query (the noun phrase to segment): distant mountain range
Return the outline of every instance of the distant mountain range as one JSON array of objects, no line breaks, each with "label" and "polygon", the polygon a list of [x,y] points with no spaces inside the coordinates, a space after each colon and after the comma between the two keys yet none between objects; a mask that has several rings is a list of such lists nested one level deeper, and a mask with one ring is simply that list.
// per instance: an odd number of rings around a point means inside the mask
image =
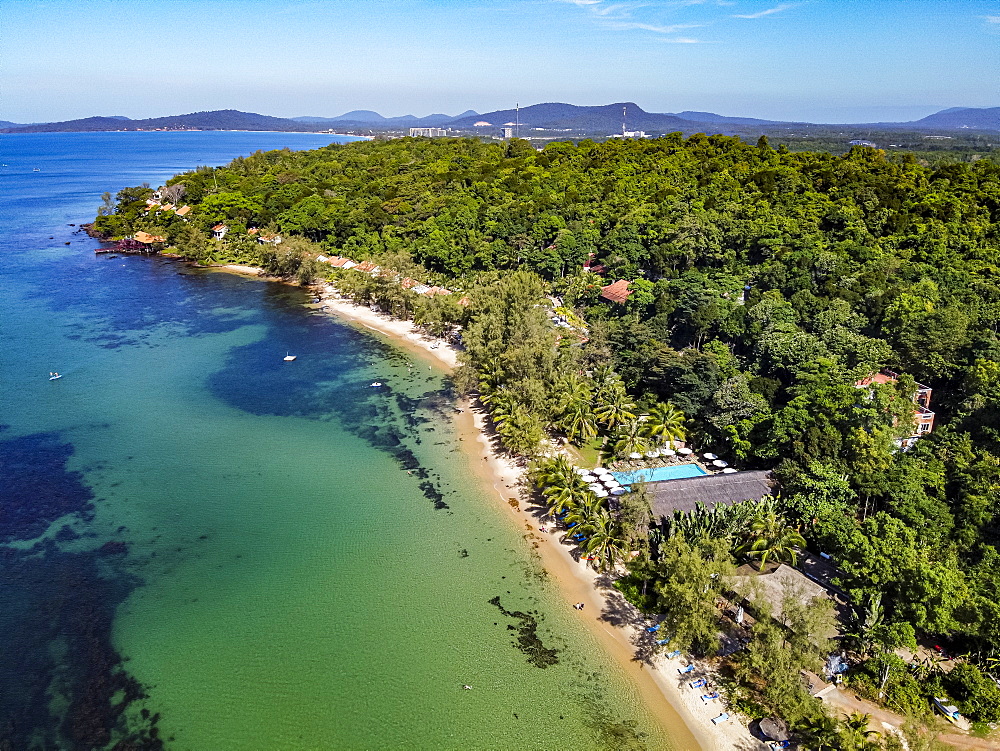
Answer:
[{"label": "distant mountain range", "polygon": [[447,124],[457,120],[469,117],[478,117],[478,113],[471,109],[457,116],[453,116],[442,114],[434,114],[423,117],[408,115],[387,118],[376,112],[368,110],[355,110],[333,118],[316,117],[308,116],[290,118],[297,122],[323,124],[335,124],[344,122],[363,123],[374,125],[414,127],[435,127]]},{"label": "distant mountain range", "polygon": [[654,134],[677,131],[688,133],[705,132],[747,135],[786,130],[805,132],[814,129],[843,131],[854,130],[969,131],[1000,132],[1000,108],[949,108],[916,121],[848,124],[822,124],[730,117],[708,112],[650,113],[630,102],[596,106],[583,106],[561,103],[546,103],[527,106],[519,110],[505,109],[481,114],[470,110],[455,116],[436,114],[420,117],[413,116],[385,117],[375,111],[355,110],[333,118],[306,116],[288,119],[231,110],[223,110],[137,120],[119,116],[93,117],[62,122],[22,125],[0,120],[0,132],[12,133],[140,130],[261,130],[311,132],[330,129],[372,132],[400,132],[412,127],[444,127],[460,132],[495,133],[497,128],[516,121],[522,126],[521,135],[531,135],[532,128],[598,136],[621,133],[624,116],[626,130]]}]

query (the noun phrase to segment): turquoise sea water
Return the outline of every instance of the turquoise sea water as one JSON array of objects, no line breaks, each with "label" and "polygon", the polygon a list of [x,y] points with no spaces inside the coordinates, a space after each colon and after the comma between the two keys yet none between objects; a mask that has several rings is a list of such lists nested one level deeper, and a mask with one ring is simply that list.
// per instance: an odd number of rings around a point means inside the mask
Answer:
[{"label": "turquoise sea water", "polygon": [[15,748],[108,748],[126,737],[137,748],[201,749],[452,748],[530,749],[667,748],[669,743],[627,682],[562,599],[507,510],[481,488],[451,422],[455,399],[446,381],[427,364],[309,308],[302,291],[156,258],[94,256],[95,243],[72,226],[93,219],[101,192],[147,181],[157,185],[172,173],[267,148],[311,148],[331,142],[330,136],[270,133],[110,133],[0,136],[0,514],[0,742]]}]

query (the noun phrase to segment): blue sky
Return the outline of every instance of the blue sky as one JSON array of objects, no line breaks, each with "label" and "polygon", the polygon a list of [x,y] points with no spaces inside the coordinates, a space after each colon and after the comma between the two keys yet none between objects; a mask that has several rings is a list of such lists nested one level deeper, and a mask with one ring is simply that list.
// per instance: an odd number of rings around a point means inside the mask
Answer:
[{"label": "blue sky", "polygon": [[387,115],[490,110],[548,101],[592,104],[632,100],[648,111],[707,110],[723,114],[827,122],[849,122],[916,118],[947,106],[1000,106],[1000,0],[523,0],[85,0],[0,0],[0,118],[20,122],[52,121],[101,114],[142,118],[202,110],[232,108],[279,116],[334,116],[352,109],[373,109]]}]

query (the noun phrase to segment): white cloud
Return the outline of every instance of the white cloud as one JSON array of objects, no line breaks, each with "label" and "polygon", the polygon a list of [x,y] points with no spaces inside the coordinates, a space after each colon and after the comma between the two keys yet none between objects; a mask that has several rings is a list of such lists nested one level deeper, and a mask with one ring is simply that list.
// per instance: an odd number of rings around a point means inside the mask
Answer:
[{"label": "white cloud", "polygon": [[987,22],[991,24],[1000,24],[1000,15],[988,15],[983,17]]},{"label": "white cloud", "polygon": [[678,37],[676,38],[664,39],[663,41],[667,43],[680,44],[707,44],[713,42],[706,42],[706,41],[693,38],[685,37]]},{"label": "white cloud", "polygon": [[798,3],[783,3],[775,7],[754,13],[746,14],[734,14],[733,18],[750,19],[756,19],[771,15],[776,14],[794,7]]},{"label": "white cloud", "polygon": [[[623,2],[609,3],[604,0],[555,0],[559,2],[574,5],[585,10],[594,20],[609,29],[620,31],[636,30],[668,35],[684,29],[699,28],[705,25],[695,23],[673,24],[663,24],[634,20],[635,12],[649,6],[644,2]],[[702,5],[710,2],[714,4],[724,4],[727,0],[680,0],[669,4],[676,6]],[[679,43],[698,43],[697,39],[679,38],[675,40],[665,40]]]},{"label": "white cloud", "polygon": [[637,22],[616,22],[609,25],[616,30],[628,30],[635,29],[649,31],[661,34],[672,34],[682,29],[693,28],[700,28],[702,24],[679,24],[668,26],[662,26]]}]

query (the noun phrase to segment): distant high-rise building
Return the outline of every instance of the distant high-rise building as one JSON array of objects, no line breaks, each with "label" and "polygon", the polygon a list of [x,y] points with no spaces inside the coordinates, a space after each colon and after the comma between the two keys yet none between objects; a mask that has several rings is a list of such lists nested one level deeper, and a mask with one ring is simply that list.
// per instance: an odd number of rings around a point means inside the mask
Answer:
[{"label": "distant high-rise building", "polygon": [[509,139],[515,137],[515,127],[512,125],[502,127],[502,135],[504,139]]},{"label": "distant high-rise building", "polygon": [[432,138],[437,137],[446,137],[448,133],[447,129],[441,128],[435,128],[430,127],[426,128],[409,128],[409,135],[412,137],[428,137]]}]

